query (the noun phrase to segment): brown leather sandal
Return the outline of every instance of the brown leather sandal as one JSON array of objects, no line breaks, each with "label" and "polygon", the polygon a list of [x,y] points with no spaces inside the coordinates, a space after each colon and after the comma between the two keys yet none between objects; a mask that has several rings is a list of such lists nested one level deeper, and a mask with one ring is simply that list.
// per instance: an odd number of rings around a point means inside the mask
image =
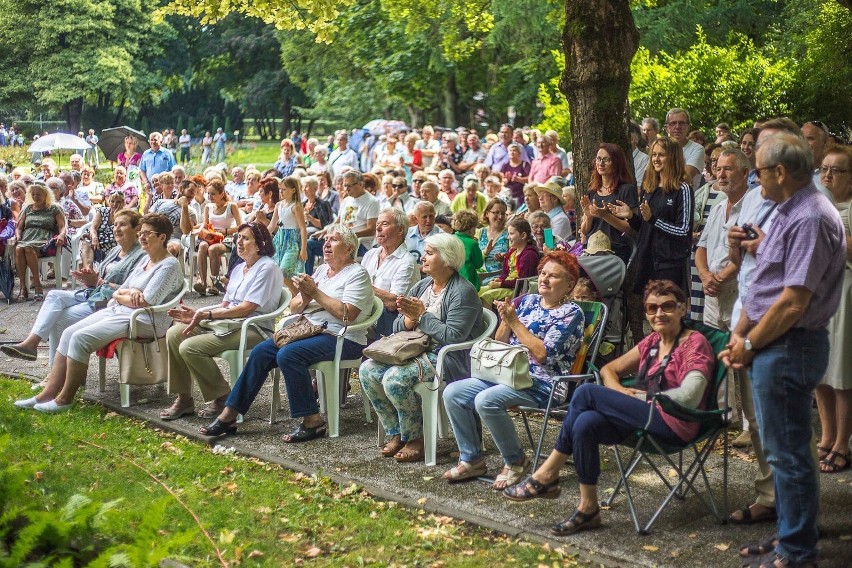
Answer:
[{"label": "brown leather sandal", "polygon": [[400,451],[405,445],[405,443],[401,441],[401,438],[399,434],[393,436],[389,439],[387,441],[380,451],[381,455],[385,457],[392,457]]}]

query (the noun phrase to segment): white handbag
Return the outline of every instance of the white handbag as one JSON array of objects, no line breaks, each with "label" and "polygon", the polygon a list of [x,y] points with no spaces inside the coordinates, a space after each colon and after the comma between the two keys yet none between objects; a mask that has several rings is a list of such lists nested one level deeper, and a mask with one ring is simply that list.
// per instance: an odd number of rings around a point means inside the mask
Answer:
[{"label": "white handbag", "polygon": [[486,338],[479,341],[471,348],[471,373],[473,377],[489,382],[506,385],[516,390],[522,390],[534,386],[529,373],[529,358],[528,351],[522,346],[515,346],[491,339]]}]

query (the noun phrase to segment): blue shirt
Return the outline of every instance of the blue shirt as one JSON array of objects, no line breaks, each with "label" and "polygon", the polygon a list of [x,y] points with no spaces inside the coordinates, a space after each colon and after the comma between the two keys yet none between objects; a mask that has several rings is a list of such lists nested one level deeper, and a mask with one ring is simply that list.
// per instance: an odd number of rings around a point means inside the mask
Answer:
[{"label": "blue shirt", "polygon": [[421,235],[420,231],[418,226],[411,227],[408,232],[405,242],[409,251],[418,263],[423,254],[425,246],[425,239],[430,236],[439,233],[440,229],[436,224],[429,233],[425,235]]},{"label": "blue shirt", "polygon": [[150,148],[142,154],[140,165],[140,170],[145,173],[149,181],[153,175],[170,171],[175,165],[175,161],[174,157],[169,150],[161,147],[155,154]]}]

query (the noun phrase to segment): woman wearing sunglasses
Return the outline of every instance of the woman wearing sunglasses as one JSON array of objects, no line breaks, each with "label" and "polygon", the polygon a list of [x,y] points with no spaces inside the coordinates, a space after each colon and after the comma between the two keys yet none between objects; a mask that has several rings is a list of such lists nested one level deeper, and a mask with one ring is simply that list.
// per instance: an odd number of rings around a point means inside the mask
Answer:
[{"label": "woman wearing sunglasses", "polygon": [[[597,486],[600,469],[599,445],[613,445],[647,424],[649,397],[660,391],[686,408],[704,408],[715,363],[712,348],[703,335],[682,325],[690,304],[684,291],[669,280],[652,280],[647,284],[644,294],[644,310],[652,332],[627,353],[605,366],[601,371],[602,384],[583,384],[575,392],[554,449],[543,465],[533,474],[503,492],[506,498],[516,501],[526,501],[537,497],[556,498],[561,491],[559,473],[566,461],[573,457],[580,485],[580,501],[572,515],[550,528],[554,535],[561,536],[599,527],[601,523]],[[694,438],[698,430],[698,423],[682,421],[658,409],[648,428],[652,435],[664,443],[680,444]],[[620,377],[638,373],[635,388],[621,386]]]}]

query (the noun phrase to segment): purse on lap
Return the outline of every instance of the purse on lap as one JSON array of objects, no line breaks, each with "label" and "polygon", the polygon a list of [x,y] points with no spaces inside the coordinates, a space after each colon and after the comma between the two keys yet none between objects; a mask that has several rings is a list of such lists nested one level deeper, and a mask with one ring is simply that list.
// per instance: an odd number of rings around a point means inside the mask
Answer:
[{"label": "purse on lap", "polygon": [[472,377],[488,382],[505,385],[516,390],[523,390],[534,386],[529,373],[529,356],[525,347],[512,345],[491,339],[486,338],[479,341],[471,348],[471,373]]},{"label": "purse on lap", "polygon": [[376,340],[363,350],[364,356],[386,365],[405,365],[426,351],[430,342],[430,336],[420,331],[414,330],[412,331],[402,331]]},{"label": "purse on lap", "polygon": [[[310,312],[301,314],[293,321],[276,331],[273,337],[276,347],[280,348],[294,341],[318,335],[325,332],[329,322],[324,322],[321,324],[313,324],[306,316],[325,309],[320,307]],[[344,318],[343,317],[344,326],[341,335],[345,334],[348,323],[346,304],[343,304]]]}]

